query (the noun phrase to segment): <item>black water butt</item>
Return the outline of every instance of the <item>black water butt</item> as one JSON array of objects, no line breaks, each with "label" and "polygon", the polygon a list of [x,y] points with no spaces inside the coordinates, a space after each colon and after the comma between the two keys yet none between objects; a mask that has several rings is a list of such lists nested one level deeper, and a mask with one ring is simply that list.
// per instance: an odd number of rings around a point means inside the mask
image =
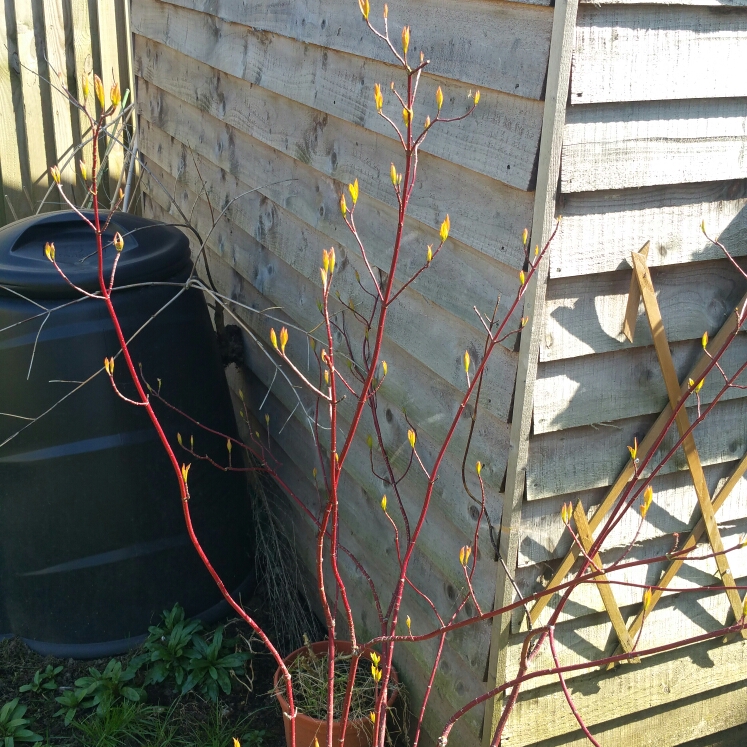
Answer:
[{"label": "black water butt", "polygon": [[[45,242],[54,241],[57,261],[73,283],[89,292],[99,291],[94,233],[71,211],[43,215],[13,223],[0,232],[0,634],[15,634],[41,653],[87,658],[119,653],[138,640],[163,610],[181,602],[189,616],[216,617],[225,610],[218,590],[191,545],[185,528],[177,481],[145,410],[118,399],[101,367],[105,358],[117,354],[119,347],[103,300],[84,298],[68,285],[44,255]],[[132,354],[148,382],[173,405],[221,434],[237,434],[229,392],[204,296],[198,290],[178,291],[192,269],[188,240],[178,229],[116,212],[103,242],[109,245],[118,230],[126,242],[118,265],[113,300],[127,339],[156,315],[131,343]],[[245,588],[253,583],[253,535],[245,479],[241,473],[222,471],[176,448],[177,431],[199,453],[226,464],[226,438],[210,434],[157,402],[153,403],[180,461],[189,463],[190,506],[197,535],[229,589]],[[123,395],[136,396],[120,354],[114,376]],[[108,279],[116,250],[110,244],[105,251],[105,274]]]}]

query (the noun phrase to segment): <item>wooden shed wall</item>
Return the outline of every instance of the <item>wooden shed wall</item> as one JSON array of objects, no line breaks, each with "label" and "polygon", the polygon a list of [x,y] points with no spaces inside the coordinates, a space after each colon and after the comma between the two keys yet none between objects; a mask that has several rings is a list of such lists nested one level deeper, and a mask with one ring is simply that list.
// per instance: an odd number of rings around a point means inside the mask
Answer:
[{"label": "wooden shed wall", "polygon": [[[742,3],[633,4],[604,2],[579,6],[563,143],[558,211],[564,218],[551,255],[537,378],[517,573],[520,588],[530,594],[545,584],[570,546],[559,514],[562,503],[581,499],[590,516],[628,460],[627,445],[641,439],[668,401],[642,306],[633,344],[623,338],[622,325],[631,277],[630,255],[650,240],[649,265],[678,374],[682,379],[698,357],[702,332],[715,333],[747,290],[747,284],[700,232],[701,219],[741,261],[747,253],[747,78],[733,73],[747,58],[747,10]],[[602,744],[676,745],[700,738],[747,722],[747,686],[744,642],[718,643],[662,656],[608,674],[592,673],[568,679],[581,715]],[[654,503],[631,559],[667,553],[700,515],[691,477],[677,459],[654,484]],[[524,692],[507,727],[508,745],[582,745],[584,740],[557,684],[547,679]],[[711,494],[747,450],[747,392],[735,389],[695,434]],[[646,648],[725,625],[730,610],[725,595],[671,593],[657,606],[644,627],[639,646]],[[598,591],[591,586],[575,591],[557,629],[561,661],[576,663],[613,653],[617,643]],[[716,516],[728,547],[747,529],[747,482],[743,479]],[[713,560],[687,563],[674,583],[682,589],[716,580]],[[614,594],[628,622],[640,610],[641,588],[614,586]],[[635,533],[633,516],[610,536],[606,560],[613,560]],[[522,636],[520,615],[514,616],[507,675],[516,669]],[[655,583],[664,567],[640,567],[624,579],[642,584]],[[729,556],[738,584],[747,578],[747,550]],[[730,370],[745,360],[747,341],[739,338],[725,367]],[[703,389],[703,402],[710,401],[718,386],[714,376]]]},{"label": "wooden shed wall", "polygon": [[[395,205],[388,176],[390,162],[402,163],[396,144],[373,107],[373,83],[398,79],[385,48],[366,31],[356,3],[348,0],[289,0],[248,3],[237,0],[134,0],[132,14],[140,146],[154,176],[144,175],[145,213],[168,221],[178,218],[156,179],[174,190],[176,200],[206,234],[210,216],[201,178],[216,206],[249,189],[259,190],[235,203],[208,242],[212,273],[223,291],[257,310],[278,307],[271,315],[241,314],[262,340],[278,319],[306,330],[317,326],[321,249],[334,245],[341,259],[335,282],[343,298],[365,303],[353,277],[361,262],[339,214],[339,197],[347,182],[358,177],[362,193],[355,216],[376,267],[387,267],[393,234]],[[420,183],[406,228],[404,272],[418,268],[446,212],[452,217],[448,248],[391,311],[384,355],[390,369],[380,395],[387,449],[397,456],[407,439],[403,408],[418,427],[422,453],[428,461],[466,385],[461,364],[464,349],[479,361],[483,336],[472,306],[491,310],[499,294],[503,310],[515,294],[522,260],[519,236],[532,221],[536,161],[543,115],[543,95],[553,14],[545,5],[494,0],[405,0],[390,3],[390,28],[413,25],[412,49],[423,44],[433,64],[421,82],[423,119],[438,85],[443,86],[447,110],[461,114],[469,104],[468,93],[479,86],[483,95],[475,117],[429,135],[420,160]],[[458,551],[473,535],[476,518],[461,487],[460,467],[467,422],[457,433],[413,567],[413,578],[447,615],[459,593]],[[269,413],[274,452],[282,457],[284,478],[313,508],[318,502],[311,475],[315,454],[294,392],[272,380],[272,368],[250,347],[252,375],[242,386],[260,423]],[[391,589],[396,565],[390,531],[378,505],[388,486],[371,475],[364,439],[370,428],[366,424],[345,468],[344,541],[364,560],[378,584]],[[500,517],[517,357],[512,340],[496,354],[487,378],[482,421],[470,453],[471,463],[480,458],[490,488],[490,515]],[[451,638],[437,678],[427,730],[435,738],[447,716],[485,688],[490,628],[483,625]],[[400,647],[399,662],[416,702],[422,694],[434,651],[431,646]],[[313,569],[310,525],[290,501],[277,509],[309,567]],[[496,566],[487,550],[476,575],[477,597],[489,608],[495,593]],[[426,605],[413,594],[404,605],[414,631],[429,628],[436,622]],[[351,590],[362,630],[373,633],[375,621],[367,593],[355,582]],[[454,742],[466,746],[478,744],[483,712],[476,711],[460,725]],[[404,490],[409,513],[416,511],[425,481],[417,477]],[[291,353],[306,361],[302,335],[291,330]],[[372,18],[382,11],[373,4]]]}]

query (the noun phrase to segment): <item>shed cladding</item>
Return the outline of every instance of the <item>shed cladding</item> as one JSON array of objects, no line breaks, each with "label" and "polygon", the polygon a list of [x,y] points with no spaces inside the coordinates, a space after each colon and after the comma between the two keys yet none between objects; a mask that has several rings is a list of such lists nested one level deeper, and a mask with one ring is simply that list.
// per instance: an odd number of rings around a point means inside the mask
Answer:
[{"label": "shed cladding", "polygon": [[[364,303],[353,274],[365,269],[339,214],[339,194],[356,177],[362,192],[355,219],[376,267],[388,267],[396,216],[388,165],[402,161],[391,132],[376,114],[372,84],[398,78],[385,47],[366,30],[356,2],[317,0],[271,2],[135,0],[132,5],[140,146],[154,175],[144,175],[146,214],[167,220],[181,220],[155,179],[174,189],[176,200],[206,235],[211,222],[205,191],[219,209],[238,194],[259,188],[233,205],[208,242],[212,272],[223,292],[255,309],[278,308],[270,317],[246,312],[241,316],[264,341],[275,318],[309,331],[317,325],[321,250],[334,244],[339,257],[335,283],[343,298]],[[412,48],[423,48],[433,63],[421,81],[423,118],[439,84],[444,89],[445,109],[462,114],[469,105],[468,94],[479,87],[482,95],[477,115],[431,133],[420,157],[420,182],[407,224],[403,274],[419,267],[446,213],[452,218],[448,248],[391,309],[384,355],[390,369],[379,398],[386,446],[400,466],[408,427],[402,411],[419,427],[419,444],[427,461],[440,439],[466,385],[461,360],[466,349],[476,362],[482,353],[483,329],[472,308],[492,309],[499,295],[503,311],[516,293],[522,260],[521,233],[532,221],[536,162],[543,114],[543,94],[553,13],[542,4],[476,0],[464,2],[418,1],[390,3],[389,27],[413,26]],[[459,582],[458,549],[471,540],[477,517],[464,496],[459,469],[467,431],[467,419],[450,450],[412,574],[444,614],[454,608]],[[273,371],[251,350],[252,372],[246,388],[259,423],[270,414],[270,429],[286,480],[313,508],[319,504],[311,473],[317,457],[294,393],[273,381]],[[393,587],[397,559],[379,503],[388,486],[371,474],[365,439],[370,422],[345,466],[347,544],[365,561],[378,585]],[[517,356],[511,339],[496,354],[485,383],[483,416],[470,448],[470,463],[481,459],[490,489],[490,513],[500,518]],[[451,638],[436,683],[429,732],[435,739],[447,715],[484,690],[491,633],[486,624]],[[399,664],[416,699],[423,694],[435,648],[413,646],[401,648]],[[312,529],[290,502],[277,509],[309,568],[313,568]],[[478,600],[489,608],[495,595],[496,569],[487,552],[475,578]],[[374,632],[375,618],[366,592],[353,583],[352,594],[363,631]],[[415,629],[433,625],[435,618],[425,603],[413,594],[404,605]],[[483,712],[474,711],[454,738],[464,745],[478,745]],[[405,487],[404,500],[410,513],[418,506],[425,480],[418,477]],[[298,359],[307,360],[302,335],[291,328],[290,347]]]},{"label": "shed cladding", "polygon": [[[698,358],[702,332],[715,333],[747,291],[747,284],[700,232],[701,220],[740,260],[747,252],[747,81],[735,73],[747,58],[747,10],[742,3],[633,4],[604,2],[579,6],[563,145],[558,210],[564,221],[551,254],[519,551],[517,577],[523,592],[533,592],[545,584],[570,548],[559,513],[562,503],[581,499],[590,517],[628,460],[627,445],[644,436],[668,400],[642,305],[632,345],[621,333],[632,272],[630,254],[651,241],[648,262],[678,375],[682,380]],[[568,679],[581,715],[602,744],[673,745],[689,742],[743,723],[747,696],[742,642],[656,657],[609,673]],[[668,553],[700,516],[692,480],[683,459],[675,459],[654,483],[654,503],[629,560]],[[585,742],[559,688],[548,680],[523,693],[507,731],[510,745],[580,745]],[[712,496],[747,450],[747,413],[743,390],[734,390],[694,434]],[[612,653],[618,644],[598,590],[589,585],[574,592],[557,629],[562,663],[578,662]],[[639,645],[644,648],[713,629],[729,619],[726,595],[667,593],[645,624]],[[747,527],[747,485],[743,478],[716,515],[726,546],[732,546]],[[672,585],[682,589],[711,583],[718,578],[713,560],[686,564]],[[632,513],[609,538],[602,560],[612,562],[635,534],[638,521]],[[613,586],[614,595],[628,624],[640,610],[641,587]],[[666,564],[632,569],[615,577],[642,585],[656,583]],[[745,360],[747,344],[741,335],[724,366],[729,370]],[[514,616],[509,669],[516,667],[522,620]],[[747,577],[747,558],[738,554],[729,557],[738,585]],[[709,403],[719,387],[715,376],[704,384],[701,400]]]}]

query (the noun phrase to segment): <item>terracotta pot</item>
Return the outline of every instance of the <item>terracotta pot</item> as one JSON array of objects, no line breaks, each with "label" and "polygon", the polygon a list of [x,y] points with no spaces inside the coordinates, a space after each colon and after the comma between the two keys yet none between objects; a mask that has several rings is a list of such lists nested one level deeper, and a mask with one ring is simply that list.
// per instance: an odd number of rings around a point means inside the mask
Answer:
[{"label": "terracotta pot", "polygon": [[[328,733],[327,722],[316,719],[299,712],[296,718],[296,747],[314,747],[314,740],[317,739],[320,747],[325,747]],[[368,718],[348,721],[344,743],[344,747],[370,747],[372,738],[373,725]],[[286,714],[290,713],[289,705],[284,695],[280,691],[278,684],[282,675],[281,669],[277,669],[274,678],[274,692],[284,714],[284,723],[287,747],[291,746],[291,730],[290,721]],[[329,643],[322,641],[298,649],[285,658],[285,663],[288,667],[298,656],[302,655],[310,648],[314,654],[322,655],[327,653]],[[347,641],[337,641],[336,646],[337,651],[348,654],[352,653],[352,644]],[[333,725],[333,737],[336,746],[340,731],[340,723],[336,721]],[[396,689],[391,695],[387,703],[388,708],[392,706],[397,696]],[[391,679],[394,684],[399,683],[396,671],[392,668]],[[370,663],[368,656],[362,658],[359,667],[363,662]]]}]

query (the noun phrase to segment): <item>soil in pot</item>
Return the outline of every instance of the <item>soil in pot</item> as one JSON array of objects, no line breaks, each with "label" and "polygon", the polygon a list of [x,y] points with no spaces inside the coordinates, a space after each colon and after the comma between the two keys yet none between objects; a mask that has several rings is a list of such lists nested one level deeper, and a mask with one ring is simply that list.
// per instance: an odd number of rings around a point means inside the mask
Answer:
[{"label": "soil in pot", "polygon": [[[293,677],[295,702],[299,713],[296,720],[296,747],[313,747],[316,738],[321,746],[327,743],[327,642],[318,642],[297,650],[284,659]],[[371,661],[367,657],[361,659],[357,670],[349,721],[345,737],[345,747],[370,747],[373,727],[370,716],[375,704],[376,686],[371,673]],[[349,642],[338,642],[335,669],[334,718],[338,719],[341,715],[346,690],[352,647]],[[285,687],[279,668],[275,675],[275,693],[283,711],[287,745],[291,744],[290,720],[284,715],[289,713],[289,706],[285,694]],[[392,680],[389,687],[390,693],[387,704],[390,709],[398,695],[399,683],[396,672],[392,669]],[[341,725],[336,722],[333,727],[333,738],[338,739]]]}]

